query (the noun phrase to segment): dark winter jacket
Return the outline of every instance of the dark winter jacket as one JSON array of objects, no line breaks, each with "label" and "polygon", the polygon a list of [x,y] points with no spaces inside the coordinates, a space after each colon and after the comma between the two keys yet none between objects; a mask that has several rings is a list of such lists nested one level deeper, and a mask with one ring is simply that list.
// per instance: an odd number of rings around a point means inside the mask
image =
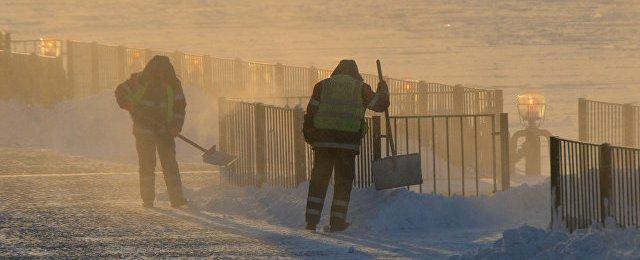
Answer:
[{"label": "dark winter jacket", "polygon": [[[167,133],[168,128],[175,127],[181,130],[184,122],[185,115],[186,101],[180,81],[176,79],[175,83],[162,83],[158,84],[148,83],[147,88],[140,102],[136,106],[134,110],[135,112],[131,114],[133,122],[133,133],[137,135],[142,134],[158,134]],[[126,97],[127,93],[132,93],[144,86],[142,77],[142,73],[133,73],[131,77],[116,88],[115,94],[118,105],[123,109],[129,101]],[[167,85],[170,85],[173,91],[173,119],[167,122],[167,107],[168,103],[167,94]]]},{"label": "dark winter jacket", "polygon": [[[311,144],[318,143],[329,143],[355,145],[359,147],[361,143],[362,134],[358,133],[338,131],[334,130],[318,129],[314,127],[314,117],[318,110],[318,103],[322,102],[321,97],[322,90],[324,82],[329,79],[325,79],[316,84],[313,90],[313,94],[307,107],[304,119],[303,131],[306,142]],[[373,92],[372,87],[365,83],[363,85],[363,107],[378,112],[382,112],[389,107],[389,94],[381,92],[377,93]],[[313,149],[324,148],[335,148],[333,147],[319,147],[315,144]],[[359,148],[354,149],[348,148],[344,148],[347,149],[353,150],[357,153],[359,152]]]}]

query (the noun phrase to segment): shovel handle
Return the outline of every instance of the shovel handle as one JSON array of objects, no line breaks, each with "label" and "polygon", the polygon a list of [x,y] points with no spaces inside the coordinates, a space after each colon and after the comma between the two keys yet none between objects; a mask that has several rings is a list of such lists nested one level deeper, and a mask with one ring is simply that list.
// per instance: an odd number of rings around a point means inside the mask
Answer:
[{"label": "shovel handle", "polygon": [[[386,122],[386,138],[388,143],[389,143],[391,150],[392,156],[396,156],[397,154],[395,144],[391,130],[391,126],[389,116],[388,108],[384,110],[384,114]],[[385,81],[384,80],[382,72],[381,64],[380,60],[376,60],[377,69],[380,83],[381,82]]]},{"label": "shovel handle", "polygon": [[177,137],[181,139],[187,143],[193,146],[199,150],[200,150],[204,153],[207,153],[208,151],[208,150],[199,145],[193,141],[184,136],[180,134],[178,134]]}]

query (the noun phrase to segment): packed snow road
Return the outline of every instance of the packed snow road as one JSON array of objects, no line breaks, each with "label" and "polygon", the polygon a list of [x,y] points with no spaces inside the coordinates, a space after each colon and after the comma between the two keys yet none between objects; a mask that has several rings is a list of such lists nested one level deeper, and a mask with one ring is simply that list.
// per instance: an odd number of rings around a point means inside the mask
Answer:
[{"label": "packed snow road", "polygon": [[[183,210],[171,209],[162,193],[157,208],[149,209],[142,208],[138,198],[137,175],[133,173],[78,173],[68,174],[4,175],[0,176],[0,230],[0,257],[139,257],[143,256],[164,257],[172,256],[257,257],[341,257],[354,258],[409,256],[445,256],[452,252],[408,245],[403,247],[338,235],[311,233],[300,229],[268,224],[257,220],[200,210],[196,206]],[[212,172],[183,173],[185,186],[196,188],[212,181]]]},{"label": "packed snow road", "polygon": [[[467,198],[414,193],[404,189],[379,192],[372,189],[354,189],[348,219],[353,225],[344,233],[311,232],[304,230],[304,208],[306,201],[307,182],[292,189],[273,187],[240,187],[220,185],[217,172],[201,165],[182,164],[185,193],[192,202],[190,208],[178,210],[169,207],[161,174],[157,176],[157,201],[155,209],[146,209],[141,206],[135,165],[106,162],[82,157],[65,155],[51,150],[23,148],[0,148],[0,258],[15,257],[51,257],[55,258],[98,257],[169,257],[173,256],[263,258],[279,257],[386,258],[393,257],[416,258],[446,258],[459,255],[474,255],[479,249],[489,247],[502,237],[502,231],[525,223],[545,225],[547,217],[541,212],[549,206],[537,199],[549,188],[545,185],[517,188],[489,197]],[[326,213],[320,226],[327,224]]]},{"label": "packed snow road", "polygon": [[[0,181],[0,257],[42,256],[47,257],[96,257],[183,256],[254,257],[312,256],[343,257],[367,256],[367,253],[355,251],[352,247],[330,237],[252,223],[246,223],[218,214],[202,212],[195,208],[180,210],[171,209],[165,199],[160,200],[158,207],[151,209],[142,208],[138,200],[137,174],[58,174],[54,175],[2,175]],[[196,187],[212,179],[212,173],[188,173],[183,175],[187,186]],[[375,256],[385,256],[383,251],[375,251]]]}]

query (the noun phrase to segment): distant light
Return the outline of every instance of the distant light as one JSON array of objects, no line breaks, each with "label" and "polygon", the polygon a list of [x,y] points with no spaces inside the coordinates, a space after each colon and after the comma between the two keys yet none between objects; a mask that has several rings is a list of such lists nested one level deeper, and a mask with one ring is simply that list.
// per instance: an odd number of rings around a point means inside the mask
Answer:
[{"label": "distant light", "polygon": [[132,59],[136,60],[140,58],[140,52],[136,50],[134,50],[131,55],[132,57]]},{"label": "distant light", "polygon": [[40,38],[40,54],[44,56],[47,56],[56,57],[60,56],[61,48],[61,46],[60,41],[53,38],[47,37],[44,37]]},{"label": "distant light", "polygon": [[446,25],[445,23],[445,27],[451,27],[451,24],[447,23]]},{"label": "distant light", "polygon": [[543,95],[531,93],[517,95],[517,105],[520,118],[522,123],[526,126],[539,126],[544,119],[546,110],[546,99]]}]

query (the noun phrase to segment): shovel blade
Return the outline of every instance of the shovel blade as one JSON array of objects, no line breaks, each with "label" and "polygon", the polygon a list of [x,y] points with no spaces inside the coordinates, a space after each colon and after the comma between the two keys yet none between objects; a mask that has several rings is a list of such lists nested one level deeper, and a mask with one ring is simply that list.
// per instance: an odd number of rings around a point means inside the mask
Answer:
[{"label": "shovel blade", "polygon": [[375,187],[378,190],[380,190],[396,188],[422,184],[421,159],[420,154],[416,154],[400,155],[387,157],[373,162],[372,166],[372,170]]},{"label": "shovel blade", "polygon": [[237,157],[220,151],[216,151],[215,146],[207,152],[202,155],[203,162],[214,165],[219,166],[227,166],[236,161]]}]

